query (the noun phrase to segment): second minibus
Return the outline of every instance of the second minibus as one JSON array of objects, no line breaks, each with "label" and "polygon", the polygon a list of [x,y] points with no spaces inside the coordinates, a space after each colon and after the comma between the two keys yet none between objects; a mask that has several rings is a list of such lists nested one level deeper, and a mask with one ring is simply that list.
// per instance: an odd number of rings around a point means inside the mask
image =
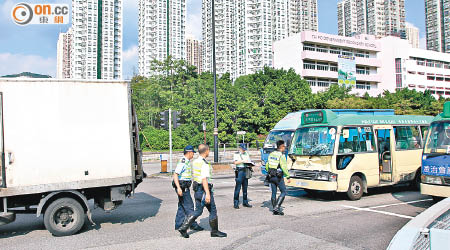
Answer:
[{"label": "second minibus", "polygon": [[421,193],[424,194],[431,195],[434,200],[440,200],[441,198],[450,197],[450,102],[446,102],[444,105],[444,109],[442,113],[435,118],[431,124],[429,133],[428,134],[422,160],[422,174]]},{"label": "second minibus", "polygon": [[292,181],[287,185],[302,188],[306,191],[316,190],[340,192],[346,192],[350,200],[359,200],[369,187],[389,185],[405,182],[413,182],[417,187],[420,183],[420,171],[423,146],[423,136],[433,118],[428,116],[387,115],[383,116],[339,115],[329,110],[318,110],[303,113],[301,119],[301,127],[296,131],[289,151],[288,164]]}]

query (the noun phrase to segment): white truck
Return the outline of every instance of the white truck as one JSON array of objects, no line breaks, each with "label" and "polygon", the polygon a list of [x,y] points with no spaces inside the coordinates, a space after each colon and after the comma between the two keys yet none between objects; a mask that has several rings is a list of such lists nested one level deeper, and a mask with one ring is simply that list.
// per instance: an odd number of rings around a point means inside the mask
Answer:
[{"label": "white truck", "polygon": [[123,81],[34,79],[0,78],[0,150],[1,154],[0,179],[0,226],[14,221],[17,213],[35,213],[38,217],[43,214],[45,227],[55,236],[64,236],[76,233],[83,227],[86,216],[93,224],[88,200],[93,199],[96,205],[107,211],[115,209],[127,197],[133,194],[136,187],[144,178],[142,166],[137,120],[131,100],[131,92],[130,83]]}]

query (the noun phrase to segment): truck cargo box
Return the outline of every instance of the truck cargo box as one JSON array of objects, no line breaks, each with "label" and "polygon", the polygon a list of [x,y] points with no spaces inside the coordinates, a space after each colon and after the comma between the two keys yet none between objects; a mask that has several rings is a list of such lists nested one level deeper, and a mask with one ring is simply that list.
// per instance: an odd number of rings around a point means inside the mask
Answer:
[{"label": "truck cargo box", "polygon": [[1,137],[3,156],[1,170],[1,180],[0,197],[57,191],[129,184],[134,181],[136,168],[133,145],[131,96],[130,84],[124,81],[33,79],[0,79]]}]

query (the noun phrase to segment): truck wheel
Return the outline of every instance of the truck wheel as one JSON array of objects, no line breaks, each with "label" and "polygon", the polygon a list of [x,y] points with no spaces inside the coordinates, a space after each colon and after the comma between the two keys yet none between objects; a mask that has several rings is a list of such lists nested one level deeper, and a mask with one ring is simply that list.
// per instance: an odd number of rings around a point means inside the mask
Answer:
[{"label": "truck wheel", "polygon": [[358,200],[362,197],[363,193],[363,183],[360,177],[358,176],[352,176],[350,180],[349,187],[347,193],[348,198],[351,200]]},{"label": "truck wheel", "polygon": [[66,236],[71,235],[77,233],[81,229],[85,222],[85,214],[84,210],[78,201],[74,199],[70,198],[61,198],[54,201],[49,205],[44,214],[44,222],[46,229],[50,232],[55,236]]}]

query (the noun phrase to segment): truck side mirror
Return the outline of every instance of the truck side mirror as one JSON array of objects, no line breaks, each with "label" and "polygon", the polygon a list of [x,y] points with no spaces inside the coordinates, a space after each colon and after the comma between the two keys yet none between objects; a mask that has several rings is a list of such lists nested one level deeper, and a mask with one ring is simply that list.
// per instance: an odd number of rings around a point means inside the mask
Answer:
[{"label": "truck side mirror", "polygon": [[259,151],[260,148],[259,141],[257,139],[256,141],[256,146]]}]

